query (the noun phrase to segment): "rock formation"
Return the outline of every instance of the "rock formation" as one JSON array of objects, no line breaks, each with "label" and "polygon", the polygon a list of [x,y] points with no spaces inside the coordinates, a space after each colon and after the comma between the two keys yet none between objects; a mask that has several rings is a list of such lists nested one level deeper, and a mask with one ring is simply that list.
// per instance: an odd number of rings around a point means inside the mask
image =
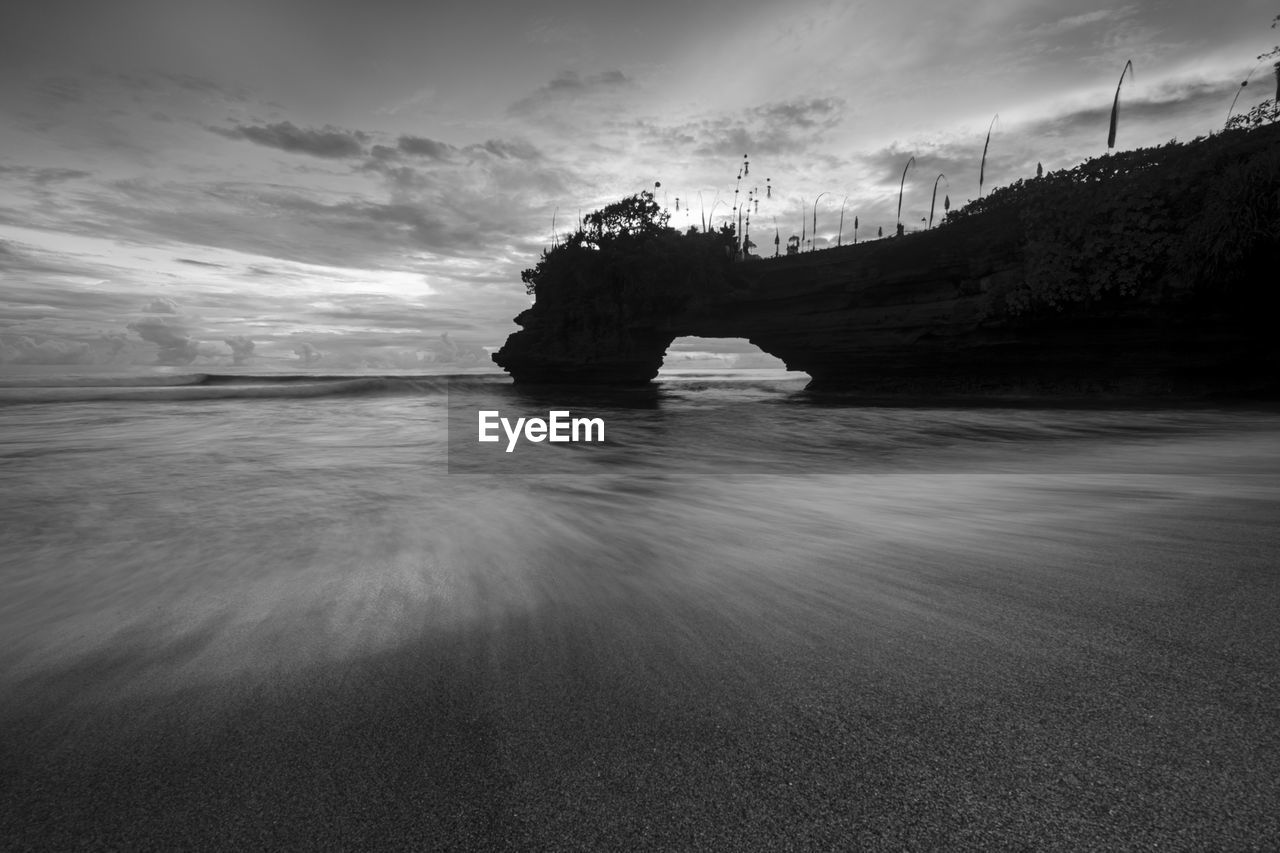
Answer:
[{"label": "rock formation", "polygon": [[1003,188],[949,216],[941,227],[899,237],[767,260],[731,261],[732,235],[655,233],[613,264],[607,251],[562,252],[541,270],[534,306],[515,319],[521,327],[492,358],[520,383],[637,384],[653,379],[673,338],[686,335],[745,338],[812,377],[814,387],[914,393],[1052,392],[1209,393],[1220,391],[1275,394],[1280,373],[1280,336],[1275,333],[1280,242],[1280,124],[1109,156]]}]

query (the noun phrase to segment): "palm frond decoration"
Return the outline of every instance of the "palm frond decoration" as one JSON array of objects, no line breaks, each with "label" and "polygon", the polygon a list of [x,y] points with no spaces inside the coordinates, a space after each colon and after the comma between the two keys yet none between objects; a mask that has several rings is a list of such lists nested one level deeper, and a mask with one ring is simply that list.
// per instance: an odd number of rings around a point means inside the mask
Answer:
[{"label": "palm frond decoration", "polygon": [[801,212],[802,224],[801,247],[805,246],[807,242],[806,219],[803,214],[804,208],[806,205],[805,199],[801,199]]},{"label": "palm frond decoration", "polygon": [[998,112],[991,121],[985,143],[980,165],[979,190],[979,198],[982,198],[983,187],[985,175],[985,161],[987,157],[991,135],[994,125],[998,119]]},{"label": "palm frond decoration", "polygon": [[1119,80],[1113,102],[1113,106],[1111,111],[1107,145],[1108,149],[1114,148],[1117,130],[1119,101],[1120,90],[1127,72],[1131,79],[1134,74],[1131,59],[1126,63]]},{"label": "palm frond decoration", "polygon": [[899,228],[901,227],[901,211],[903,191],[905,183],[905,178],[908,170],[914,163],[914,156],[911,156],[908,161],[903,171],[902,177],[900,181],[900,192],[898,202],[897,220]]},{"label": "palm frond decoration", "polygon": [[935,180],[932,197],[928,223],[928,227],[931,229],[934,216],[936,201],[936,193],[939,181],[947,180],[944,174],[940,173]]},{"label": "palm frond decoration", "polygon": [[[1249,73],[1237,89],[1228,111],[1227,120],[1229,122],[1234,111],[1237,102],[1240,95],[1248,85],[1249,81],[1253,74],[1262,65],[1262,60],[1260,60]],[[1280,75],[1278,75],[1278,87],[1280,87]],[[1278,89],[1278,98],[1280,98],[1280,89]]]}]

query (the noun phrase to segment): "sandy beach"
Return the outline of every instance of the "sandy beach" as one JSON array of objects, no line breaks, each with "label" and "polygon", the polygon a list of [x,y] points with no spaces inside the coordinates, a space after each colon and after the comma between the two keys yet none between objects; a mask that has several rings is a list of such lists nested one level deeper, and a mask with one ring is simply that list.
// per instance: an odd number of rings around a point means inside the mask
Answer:
[{"label": "sandy beach", "polygon": [[[1099,489],[1053,500],[1091,509],[1021,528],[1019,537],[984,534],[983,510],[956,510],[951,524],[973,535],[913,547],[901,528],[864,547],[862,567],[841,560],[828,535],[807,544],[796,526],[740,545],[763,553],[772,571],[740,571],[729,562],[685,582],[660,582],[661,555],[628,552],[590,595],[544,596],[537,607],[500,612],[376,653],[291,668],[266,668],[253,678],[187,680],[182,668],[210,638],[192,634],[179,649],[117,642],[69,667],[22,679],[4,702],[2,833],[10,849],[1114,849],[1262,849],[1280,834],[1280,700],[1276,502],[1265,493],[1171,498]],[[120,688],[157,667],[175,674],[165,684]],[[627,536],[609,547],[638,548]]]}]

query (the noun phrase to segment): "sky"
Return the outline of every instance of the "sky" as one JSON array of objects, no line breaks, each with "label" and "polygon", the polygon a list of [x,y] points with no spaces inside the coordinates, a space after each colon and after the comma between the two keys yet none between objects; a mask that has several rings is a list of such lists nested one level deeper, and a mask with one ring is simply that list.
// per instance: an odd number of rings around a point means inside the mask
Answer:
[{"label": "sky", "polygon": [[1123,4],[997,0],[861,2],[487,2],[435,4],[405,0],[112,0],[41,0],[0,10],[0,371],[34,365],[246,365],[341,369],[484,365],[530,302],[519,275],[582,214],[640,190],[654,191],[680,229],[731,216],[735,189],[757,192],[750,234],[765,255],[803,228],[818,248],[859,238],[892,232],[904,167],[902,220],[909,230],[926,227],[930,204],[959,206],[979,196],[978,173],[985,137],[992,132],[982,191],[1105,153],[1109,111],[1125,61],[1134,63],[1120,94],[1119,150],[1218,132],[1238,92],[1237,113],[1275,94],[1274,77],[1256,58],[1280,41],[1280,2],[1177,0]]}]

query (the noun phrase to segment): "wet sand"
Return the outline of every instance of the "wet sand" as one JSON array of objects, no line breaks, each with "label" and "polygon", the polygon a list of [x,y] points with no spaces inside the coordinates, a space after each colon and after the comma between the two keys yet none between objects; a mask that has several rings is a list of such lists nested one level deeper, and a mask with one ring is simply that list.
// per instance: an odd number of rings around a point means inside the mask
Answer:
[{"label": "wet sand", "polygon": [[[947,557],[895,543],[894,573],[858,573],[825,556],[803,577],[749,574],[731,597],[715,586],[648,585],[643,575],[622,580],[603,593],[436,632],[379,654],[141,695],[96,693],[85,685],[125,682],[143,650],[114,645],[75,667],[24,679],[5,700],[1,829],[9,849],[127,848],[562,849],[1210,849],[1260,849],[1280,836],[1280,531],[1275,501],[1245,498],[1183,502],[1165,511],[1135,510],[1102,529],[1028,528],[1023,539],[956,546]],[[170,649],[174,668],[191,651]]]}]

